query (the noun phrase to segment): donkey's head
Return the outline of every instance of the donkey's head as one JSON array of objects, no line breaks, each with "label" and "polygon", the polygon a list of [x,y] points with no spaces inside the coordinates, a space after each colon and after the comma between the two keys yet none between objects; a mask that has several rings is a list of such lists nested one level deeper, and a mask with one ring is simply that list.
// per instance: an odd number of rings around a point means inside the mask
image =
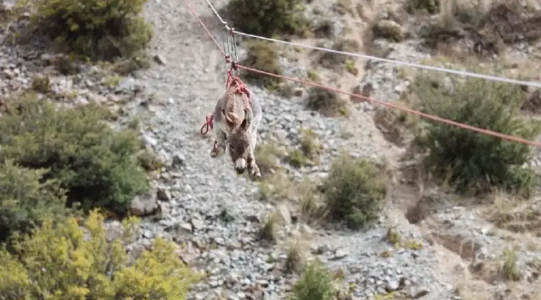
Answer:
[{"label": "donkey's head", "polygon": [[235,168],[238,174],[242,174],[248,166],[251,158],[251,141],[250,128],[253,117],[253,113],[249,110],[245,108],[244,115],[244,119],[240,125],[233,130],[227,139],[228,143],[228,151],[231,158],[235,166]]}]

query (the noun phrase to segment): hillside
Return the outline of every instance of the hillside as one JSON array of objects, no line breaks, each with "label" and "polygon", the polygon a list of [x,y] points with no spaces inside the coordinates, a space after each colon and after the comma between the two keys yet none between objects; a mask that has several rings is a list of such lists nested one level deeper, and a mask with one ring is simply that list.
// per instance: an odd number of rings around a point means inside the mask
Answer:
[{"label": "hillside", "polygon": [[[142,13],[154,32],[148,46],[148,67],[120,73],[121,63],[75,62],[56,52],[49,39],[26,33],[32,22],[30,16],[5,1],[2,11],[0,58],[1,66],[0,97],[9,107],[11,98],[27,88],[63,107],[94,102],[113,111],[113,128],[127,128],[136,120],[145,148],[158,158],[157,166],[148,172],[151,192],[138,194],[130,205],[129,214],[143,218],[136,239],[126,248],[136,253],[150,248],[156,236],[175,242],[180,259],[204,277],[190,287],[187,299],[287,299],[306,266],[319,259],[331,275],[334,299],[415,299],[434,300],[537,299],[541,264],[541,201],[538,176],[541,171],[541,157],[538,149],[514,144],[433,123],[372,102],[288,81],[268,81],[241,70],[242,78],[264,107],[256,157],[264,177],[260,183],[236,174],[228,156],[214,160],[209,155],[213,142],[211,135],[201,136],[199,131],[224,87],[224,58],[183,1],[148,0]],[[541,83],[541,2],[533,0],[504,5],[493,1],[449,1],[438,8],[427,4],[440,1],[312,0],[302,4],[308,25],[294,34],[271,34],[276,38],[319,47],[376,56],[391,60],[471,72]],[[388,62],[363,59],[282,44],[258,44],[252,39],[238,36],[239,59],[242,64],[320,84],[477,126],[540,141],[539,131],[534,131],[541,105],[540,89],[421,69]],[[222,25],[204,0],[188,1],[221,44]],[[235,22],[242,8],[227,9],[228,0],[211,1],[226,20],[244,32]],[[121,213],[112,214],[106,223],[108,235],[120,229]],[[412,6],[414,2],[435,10],[431,12]]]}]

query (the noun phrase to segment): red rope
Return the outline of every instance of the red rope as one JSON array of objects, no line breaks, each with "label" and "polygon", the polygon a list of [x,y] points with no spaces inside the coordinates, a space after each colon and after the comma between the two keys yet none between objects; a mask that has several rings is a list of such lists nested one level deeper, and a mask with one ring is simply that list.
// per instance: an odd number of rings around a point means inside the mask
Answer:
[{"label": "red rope", "polygon": [[[265,75],[283,79],[321,88],[350,96],[382,105],[387,107],[401,110],[405,112],[438,122],[454,126],[468,130],[500,138],[506,140],[541,148],[541,142],[528,140],[520,137],[508,135],[490,130],[476,127],[454,121],[437,116],[428,114],[395,104],[367,97],[357,94],[344,91],[339,89],[326,86],[312,82],[281,75],[271,73],[255,69],[238,64],[234,65],[244,70]],[[220,51],[225,55],[225,53],[210,32],[204,23],[200,19],[195,11],[190,5],[187,0],[183,0],[209,36],[214,42]]]},{"label": "red rope", "polygon": [[206,121],[202,127],[201,126],[200,133],[202,135],[206,135],[208,132],[210,128],[211,132],[213,129],[213,124],[214,116],[212,115],[208,116],[206,116]]}]

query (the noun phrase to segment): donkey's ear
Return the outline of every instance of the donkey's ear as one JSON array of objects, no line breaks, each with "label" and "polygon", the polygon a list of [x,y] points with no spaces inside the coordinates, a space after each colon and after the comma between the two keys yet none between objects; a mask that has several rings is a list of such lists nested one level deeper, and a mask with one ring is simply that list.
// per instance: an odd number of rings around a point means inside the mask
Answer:
[{"label": "donkey's ear", "polygon": [[245,117],[241,125],[243,127],[241,128],[247,129],[249,128],[252,122],[253,116],[253,114],[251,110],[246,109],[244,110],[245,114]]},{"label": "donkey's ear", "polygon": [[222,112],[223,118],[224,118],[226,123],[231,127],[235,125],[235,121],[234,114],[230,113],[228,113],[224,110],[222,108]]}]

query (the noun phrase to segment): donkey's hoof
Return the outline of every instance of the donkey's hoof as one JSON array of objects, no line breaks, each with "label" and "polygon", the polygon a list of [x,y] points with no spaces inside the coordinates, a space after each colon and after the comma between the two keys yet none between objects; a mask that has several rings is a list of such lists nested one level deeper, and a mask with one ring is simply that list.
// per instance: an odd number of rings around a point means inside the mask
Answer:
[{"label": "donkey's hoof", "polygon": [[253,169],[255,170],[251,170],[251,175],[254,180],[260,180],[262,177],[260,172],[259,169]]},{"label": "donkey's hoof", "polygon": [[220,148],[213,148],[211,152],[210,151],[210,155],[213,159],[214,158],[221,156],[224,152],[224,150]]}]

